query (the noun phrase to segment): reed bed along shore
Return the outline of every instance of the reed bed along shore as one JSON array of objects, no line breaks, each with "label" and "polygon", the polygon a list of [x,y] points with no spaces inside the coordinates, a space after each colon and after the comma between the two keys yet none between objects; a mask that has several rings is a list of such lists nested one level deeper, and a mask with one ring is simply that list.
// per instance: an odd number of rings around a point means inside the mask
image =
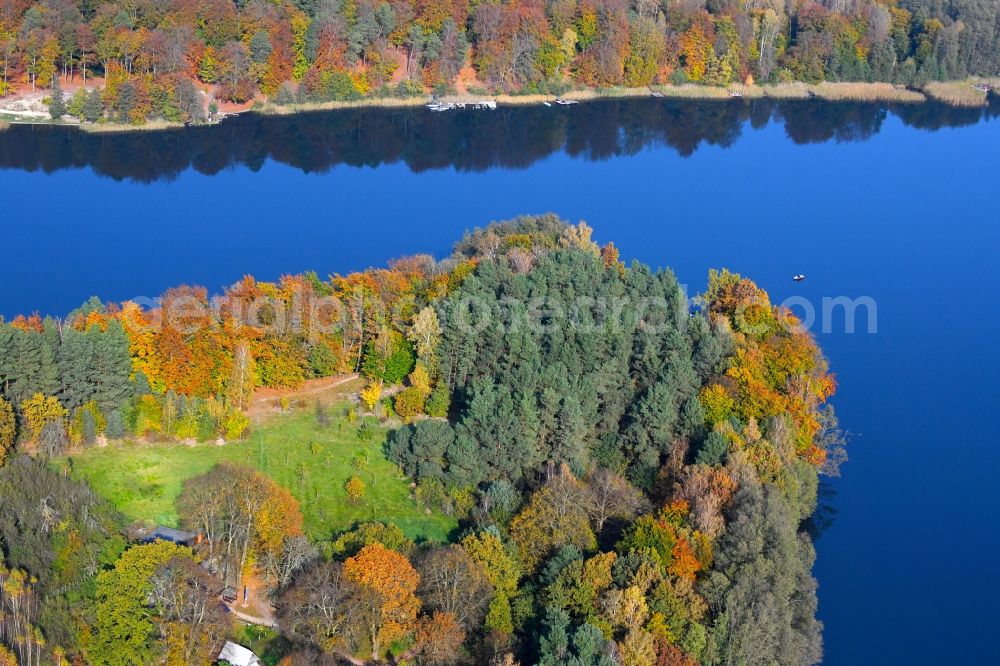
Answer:
[{"label": "reed bed along shore", "polygon": [[156,131],[174,129],[179,129],[185,126],[181,123],[157,119],[153,119],[141,125],[111,122],[101,123],[73,123],[82,131],[90,133],[98,134],[107,133],[105,134],[122,133],[144,131]]},{"label": "reed bed along shore", "polygon": [[431,100],[431,96],[417,96],[404,98],[364,98],[357,100],[346,101],[308,102],[280,105],[269,102],[256,103],[248,112],[252,112],[273,115],[289,115],[300,112],[319,111],[356,108],[403,108],[423,106]]},{"label": "reed bed along shore", "polygon": [[[636,88],[618,87],[603,89],[580,89],[567,91],[561,95],[547,94],[446,95],[435,101],[455,103],[470,103],[487,99],[506,106],[536,105],[561,99],[583,102],[592,100],[657,96],[668,98],[704,100],[728,100],[734,97],[755,98],[769,98],[783,100],[818,98],[829,101],[892,102],[915,103],[926,101],[926,97],[921,92],[886,83],[835,83],[825,82],[820,84],[790,83],[763,86],[736,84],[726,87],[690,84],[674,85],[657,85]],[[298,112],[367,107],[382,107],[386,108],[422,106],[433,99],[429,96],[402,98],[369,98],[353,101],[277,105],[272,103],[259,104],[250,110],[266,114],[286,115]]]},{"label": "reed bed along shore", "polygon": [[972,80],[960,82],[932,82],[923,87],[928,96],[937,101],[960,107],[980,107],[988,105],[988,92],[976,86],[989,83]]},{"label": "reed bed along shore", "polygon": [[[363,108],[410,108],[422,106],[432,101],[466,104],[489,100],[503,106],[518,106],[550,104],[559,99],[581,102],[604,99],[639,98],[651,96],[676,99],[727,101],[736,98],[750,99],[801,100],[815,99],[834,102],[919,103],[931,100],[961,107],[979,107],[988,104],[988,94],[977,86],[985,84],[996,90],[1000,89],[1000,78],[949,82],[933,82],[918,90],[888,83],[848,82],[823,82],[816,84],[793,82],[770,85],[733,84],[725,87],[690,84],[674,85],[657,85],[636,88],[618,87],[603,89],[579,89],[567,91],[561,95],[545,94],[453,94],[437,98],[427,95],[402,98],[373,97],[350,101],[310,102],[280,105],[269,102],[258,102],[246,111],[224,114],[220,119],[245,113],[285,116],[303,112]],[[46,119],[36,122],[77,126],[83,131],[93,133],[113,133],[181,129],[183,124],[159,119],[140,125],[113,122],[91,123],[66,122],[58,123]],[[33,121],[4,115],[0,109],[0,131],[13,124]]]},{"label": "reed bed along shore", "polygon": [[885,102],[908,103],[918,103],[926,101],[926,96],[918,91],[887,83],[865,83],[843,82],[838,83],[824,82],[810,87],[815,96],[829,101]]}]

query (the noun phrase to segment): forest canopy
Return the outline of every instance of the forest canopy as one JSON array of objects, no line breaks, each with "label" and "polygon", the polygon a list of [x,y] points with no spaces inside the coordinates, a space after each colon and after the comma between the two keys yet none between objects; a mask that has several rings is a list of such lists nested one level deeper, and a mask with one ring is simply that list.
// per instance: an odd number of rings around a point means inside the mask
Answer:
[{"label": "forest canopy", "polygon": [[471,2],[464,0],[141,0],[125,3],[114,0],[8,0],[0,5],[0,96],[19,86],[51,89],[66,80],[104,77],[101,90],[82,91],[58,111],[91,121],[106,118],[138,124],[153,116],[195,123],[204,121],[207,107],[196,83],[224,101],[245,102],[261,95],[278,103],[359,99],[362,95],[403,96],[456,89],[559,94],[572,86],[607,87],[689,82],[716,85],[750,81],[883,81],[918,86],[931,80],[1000,75],[1000,7],[991,0],[798,0],[791,2],[768,0],[519,0]]},{"label": "forest canopy", "polygon": [[[86,663],[212,663],[223,639],[234,635],[223,589],[250,581],[273,603],[285,664],[349,663],[618,665],[813,664],[823,657],[812,544],[804,525],[816,508],[820,473],[832,473],[843,458],[843,439],[828,403],[836,384],[812,336],[750,280],[727,270],[710,271],[707,290],[695,303],[686,297],[672,272],[623,262],[613,244],[597,245],[589,227],[544,214],[468,232],[444,261],[422,256],[397,259],[387,268],[325,279],[311,273],[268,283],[245,278],[217,299],[192,286],[167,291],[157,309],[91,301],[62,320],[28,315],[0,325],[0,464],[0,638],[25,664],[62,656]],[[178,439],[188,443],[239,438],[251,425],[245,413],[253,390],[357,372],[365,383],[341,417],[316,404],[315,428],[356,427],[370,437],[373,422],[388,433],[383,452],[412,487],[411,501],[458,518],[446,544],[411,538],[372,502],[372,520],[313,542],[304,534],[300,503],[294,493],[247,464],[225,463],[186,479],[176,503],[181,526],[201,535],[191,545],[144,539],[82,481],[64,475],[67,452]],[[355,475],[345,486],[344,501],[359,502],[381,491]]]}]

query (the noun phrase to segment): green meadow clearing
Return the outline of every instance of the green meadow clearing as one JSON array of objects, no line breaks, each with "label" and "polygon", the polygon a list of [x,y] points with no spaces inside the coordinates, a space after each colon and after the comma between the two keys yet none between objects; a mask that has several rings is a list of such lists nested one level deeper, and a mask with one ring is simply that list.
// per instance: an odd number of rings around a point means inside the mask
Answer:
[{"label": "green meadow clearing", "polygon": [[[222,460],[253,465],[291,491],[301,505],[307,535],[316,540],[329,540],[333,534],[350,528],[355,522],[378,520],[396,523],[410,539],[446,542],[449,533],[457,527],[457,520],[436,512],[429,514],[411,498],[410,481],[384,456],[383,447],[387,431],[370,418],[367,438],[359,432],[359,422],[350,423],[343,417],[333,418],[331,424],[321,428],[312,409],[304,408],[270,418],[266,423],[256,425],[248,439],[219,446],[208,442],[190,446],[179,443],[154,444],[130,443],[87,449],[67,457],[72,476],[87,480],[95,491],[111,501],[129,520],[141,520],[174,527],[179,523],[174,504],[186,479],[204,473]],[[359,476],[366,485],[365,496],[355,504],[348,499],[344,485],[353,474]]]}]

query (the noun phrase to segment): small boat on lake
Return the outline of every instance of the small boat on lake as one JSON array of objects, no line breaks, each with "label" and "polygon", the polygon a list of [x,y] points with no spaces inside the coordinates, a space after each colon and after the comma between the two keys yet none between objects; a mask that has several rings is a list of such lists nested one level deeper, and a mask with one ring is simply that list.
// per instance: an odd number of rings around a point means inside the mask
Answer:
[{"label": "small boat on lake", "polygon": [[792,279],[796,282],[801,282],[805,280],[806,276],[803,274],[795,274]]},{"label": "small boat on lake", "polygon": [[548,107],[550,107],[552,106],[550,102],[546,101],[543,101],[543,104]]},{"label": "small boat on lake", "polygon": [[664,93],[657,91],[651,91],[650,93],[651,97],[657,98],[661,98],[664,97]]},{"label": "small boat on lake", "polygon": [[564,105],[579,104],[578,100],[570,100],[558,98],[554,101],[560,105]]}]

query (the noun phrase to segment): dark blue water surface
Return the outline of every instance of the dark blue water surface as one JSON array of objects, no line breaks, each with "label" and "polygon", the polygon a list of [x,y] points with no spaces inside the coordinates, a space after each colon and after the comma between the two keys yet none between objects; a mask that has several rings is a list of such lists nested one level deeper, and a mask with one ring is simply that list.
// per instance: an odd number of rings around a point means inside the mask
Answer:
[{"label": "dark blue water surface", "polygon": [[[322,274],[360,269],[409,252],[445,255],[464,229],[520,214],[550,211],[592,224],[598,241],[614,240],[625,257],[672,268],[695,292],[703,288],[708,268],[725,266],[754,278],[778,300],[803,296],[821,313],[823,297],[872,298],[877,306],[877,333],[868,334],[863,309],[856,334],[846,334],[843,315],[813,327],[840,380],[835,403],[843,426],[855,433],[842,477],[827,483],[824,516],[833,519],[816,541],[827,664],[996,663],[995,628],[1000,592],[1000,531],[997,527],[1000,452],[993,429],[1000,402],[1000,301],[999,110],[995,100],[985,111],[956,111],[929,105],[888,109],[873,105],[614,102],[493,112],[351,111],[281,119],[242,117],[213,128],[158,134],[93,137],[62,129],[18,127],[0,133],[0,313],[65,313],[94,293],[107,301],[155,294],[185,281],[217,290],[248,272],[264,280],[312,268]],[[800,285],[789,279],[797,271],[809,275]]]}]

